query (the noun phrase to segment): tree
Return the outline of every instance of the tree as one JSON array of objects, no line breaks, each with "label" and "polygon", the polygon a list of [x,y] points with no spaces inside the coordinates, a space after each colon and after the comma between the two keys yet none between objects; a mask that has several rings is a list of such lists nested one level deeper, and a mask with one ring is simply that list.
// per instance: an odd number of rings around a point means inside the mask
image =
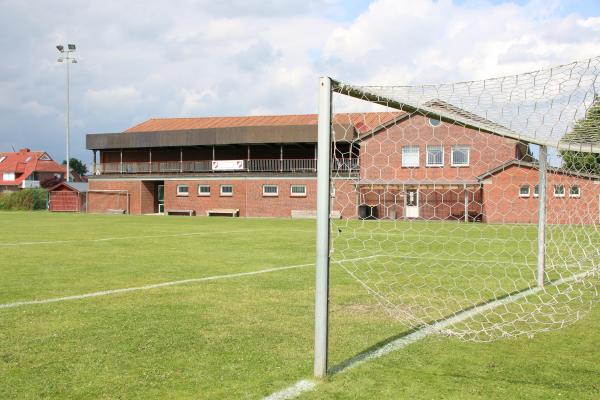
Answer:
[{"label": "tree", "polygon": [[[69,162],[71,170],[78,174],[80,176],[84,176],[88,171],[87,166],[82,161],[75,158],[70,158]],[[62,164],[66,166],[66,160],[63,160]]]},{"label": "tree", "polygon": [[[587,111],[585,117],[576,122],[572,130],[563,138],[562,142],[577,144],[600,143],[600,97],[596,96],[592,105]],[[600,174],[600,154],[567,150],[562,150],[560,153],[562,158],[563,168],[583,173]]]}]

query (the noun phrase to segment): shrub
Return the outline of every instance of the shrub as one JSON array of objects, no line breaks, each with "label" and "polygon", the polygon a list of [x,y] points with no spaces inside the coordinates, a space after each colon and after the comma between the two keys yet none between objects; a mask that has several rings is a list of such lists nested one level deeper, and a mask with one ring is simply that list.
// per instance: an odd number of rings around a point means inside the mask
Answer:
[{"label": "shrub", "polygon": [[47,205],[47,191],[43,189],[24,189],[24,190],[13,192],[8,192],[0,193],[0,210],[8,210],[15,211],[20,210],[24,211],[39,210],[45,210]]}]

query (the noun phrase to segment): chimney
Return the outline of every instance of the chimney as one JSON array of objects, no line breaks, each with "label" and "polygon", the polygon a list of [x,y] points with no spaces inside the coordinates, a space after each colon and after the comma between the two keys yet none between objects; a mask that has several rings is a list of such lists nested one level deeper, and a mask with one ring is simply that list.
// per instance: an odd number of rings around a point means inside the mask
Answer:
[{"label": "chimney", "polygon": [[23,148],[18,151],[21,153],[29,153],[31,150],[28,148]]}]

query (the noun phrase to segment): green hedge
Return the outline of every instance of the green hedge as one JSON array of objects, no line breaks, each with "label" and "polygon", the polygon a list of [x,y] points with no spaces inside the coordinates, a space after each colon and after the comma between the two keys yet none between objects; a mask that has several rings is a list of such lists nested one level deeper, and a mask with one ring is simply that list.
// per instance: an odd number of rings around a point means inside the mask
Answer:
[{"label": "green hedge", "polygon": [[21,210],[25,211],[38,210],[45,210],[47,207],[47,191],[44,189],[24,189],[24,190],[13,192],[6,192],[0,193],[0,210],[9,210],[14,211]]}]

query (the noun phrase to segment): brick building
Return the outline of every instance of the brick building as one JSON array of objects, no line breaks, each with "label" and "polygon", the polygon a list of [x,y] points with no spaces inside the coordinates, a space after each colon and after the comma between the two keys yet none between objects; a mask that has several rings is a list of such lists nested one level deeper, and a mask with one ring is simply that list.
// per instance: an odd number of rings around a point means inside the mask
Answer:
[{"label": "brick building", "polygon": [[[87,148],[93,151],[94,175],[90,180],[88,199],[90,213],[117,209],[135,214],[189,212],[200,215],[225,211],[248,217],[284,217],[313,215],[316,208],[316,179],[317,115],[275,116],[153,119],[119,133],[87,135]],[[336,114],[333,127],[332,173],[335,193],[332,210],[346,218],[373,216],[379,218],[466,219],[493,222],[535,222],[537,217],[536,189],[537,169],[527,144],[495,133],[470,127],[470,121],[481,118],[461,111],[454,122],[441,121],[418,113],[389,112],[385,113]],[[594,211],[582,217],[588,223],[599,214],[600,177],[585,175],[569,176],[556,168],[549,171],[549,196],[561,209],[580,210],[582,205]],[[557,222],[567,222],[564,217],[548,214]]]}]

